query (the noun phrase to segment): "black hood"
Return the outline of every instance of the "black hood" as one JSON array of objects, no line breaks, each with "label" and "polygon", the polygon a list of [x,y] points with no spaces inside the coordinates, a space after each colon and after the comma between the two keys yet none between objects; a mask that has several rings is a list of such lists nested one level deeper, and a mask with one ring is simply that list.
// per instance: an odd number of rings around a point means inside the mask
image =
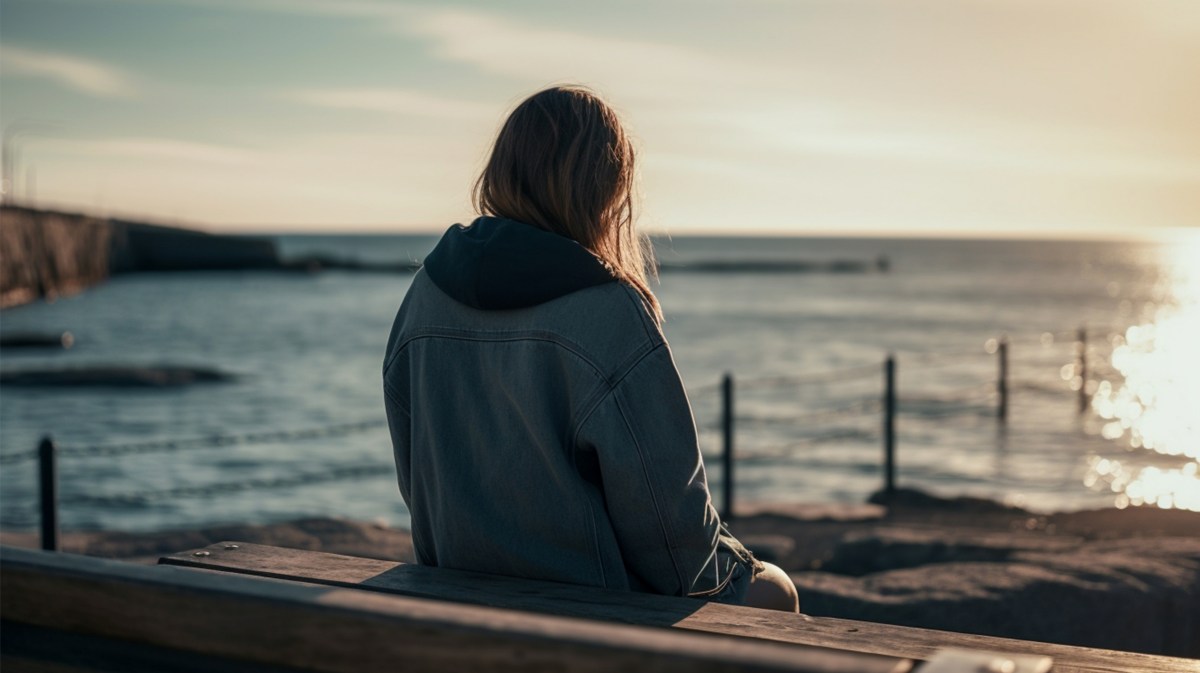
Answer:
[{"label": "black hood", "polygon": [[543,303],[576,291],[616,280],[598,258],[572,239],[509,219],[485,216],[476,219],[470,226],[452,225],[424,261],[425,271],[438,288],[459,302],[474,308],[492,310],[523,308]]}]

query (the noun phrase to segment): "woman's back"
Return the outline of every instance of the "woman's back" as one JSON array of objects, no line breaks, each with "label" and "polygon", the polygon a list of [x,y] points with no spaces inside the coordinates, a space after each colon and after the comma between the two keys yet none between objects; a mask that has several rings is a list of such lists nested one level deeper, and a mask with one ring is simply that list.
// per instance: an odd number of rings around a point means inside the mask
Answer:
[{"label": "woman's back", "polygon": [[689,408],[660,331],[635,292],[613,278],[599,261],[572,240],[509,220],[482,217],[469,228],[452,227],[416,277],[396,320],[385,361],[384,380],[402,491],[412,513],[414,541],[420,562],[432,565],[622,589],[640,589],[676,594],[713,591],[723,584],[733,560],[716,552],[720,523],[710,505]]},{"label": "woman's back", "polygon": [[508,116],[474,191],[480,216],[470,227],[451,226],[415,278],[396,318],[384,364],[385,399],[401,491],[411,511],[414,546],[420,563],[505,575],[676,595],[691,595],[795,610],[795,588],[779,568],[757,562],[723,527],[711,503],[688,400],[659,326],[661,308],[649,287],[647,239],[634,230],[634,150],[614,111],[591,92],[578,87],[552,87],[527,98]]}]

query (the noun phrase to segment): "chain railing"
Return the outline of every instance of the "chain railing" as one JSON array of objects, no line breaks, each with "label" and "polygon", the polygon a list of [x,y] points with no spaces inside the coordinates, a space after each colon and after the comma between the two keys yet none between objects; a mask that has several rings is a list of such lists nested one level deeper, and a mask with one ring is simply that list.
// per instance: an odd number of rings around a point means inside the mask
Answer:
[{"label": "chain railing", "polygon": [[57,447],[49,436],[43,438],[34,451],[4,454],[0,458],[0,465],[9,465],[34,460],[38,462],[39,490],[39,507],[42,549],[58,550],[60,504],[100,506],[124,506],[149,503],[166,499],[206,496],[240,491],[285,488],[328,482],[360,479],[391,474],[391,465],[358,465],[334,467],[323,471],[271,478],[256,478],[239,481],[111,494],[72,493],[60,498],[58,483],[58,458],[116,457],[132,455],[218,449],[241,445],[281,443],[344,436],[385,426],[387,421],[379,417],[355,422],[298,429],[197,437],[175,440],[161,440],[116,444]]},{"label": "chain railing", "polygon": [[[988,340],[983,348],[933,351],[897,351],[888,355],[881,364],[861,365],[819,372],[738,379],[728,372],[719,383],[690,389],[706,395],[719,393],[721,412],[716,422],[701,424],[701,431],[720,431],[723,478],[722,516],[734,518],[736,440],[740,431],[793,429],[798,435],[803,427],[821,426],[820,432],[790,440],[775,453],[785,456],[798,449],[818,447],[823,444],[880,440],[883,448],[882,467],[883,494],[886,499],[894,496],[896,483],[897,415],[928,421],[957,417],[993,418],[1002,424],[1008,421],[1010,400],[1013,390],[1062,392],[1065,387],[1013,378],[1013,363],[1009,358],[1012,342],[1007,336]],[[842,384],[877,376],[882,384],[878,393],[828,406],[807,407],[794,413],[738,413],[733,391],[772,391],[821,384]],[[1090,407],[1089,372],[1106,371],[1102,360],[1092,357],[1086,328],[1074,331],[1044,332],[1023,340],[1020,345],[1043,349],[1056,345],[1072,345],[1074,360],[1064,365],[1061,357],[1036,363],[1039,369],[1050,366],[1072,373],[1062,377],[1079,398],[1078,410],[1081,414]],[[942,368],[962,368],[966,361],[984,355],[996,357],[996,378],[942,391],[933,396],[899,395],[896,382],[898,369],[924,371]],[[845,423],[877,414],[880,431],[875,433]],[[1064,344],[1063,339],[1072,337],[1077,341]]]},{"label": "chain railing", "polygon": [[[173,440],[159,440],[118,444],[58,447],[57,452],[58,457],[109,457],[155,453],[166,453],[202,449],[216,449],[239,445],[281,443],[347,435],[384,426],[387,420],[381,418],[374,418],[357,422],[337,424],[313,428],[246,433],[237,435],[213,435]],[[0,455],[0,466],[37,459],[38,453],[37,449],[25,452],[17,452]]]},{"label": "chain railing", "polygon": [[[721,503],[725,518],[734,518],[736,429],[795,429],[797,434],[780,448],[783,453],[846,441],[882,440],[882,478],[885,497],[894,494],[896,478],[896,417],[902,414],[928,420],[967,415],[993,417],[1000,423],[1006,422],[1011,388],[1008,338],[991,339],[983,349],[952,351],[899,351],[888,355],[881,364],[858,365],[797,374],[736,379],[730,372],[714,383],[690,387],[686,391],[692,401],[716,394],[720,400],[719,423],[701,426],[702,430],[720,430],[724,484]],[[0,466],[38,460],[43,549],[58,549],[58,505],[122,506],[251,490],[292,488],[311,484],[363,479],[391,474],[391,465],[350,465],[286,476],[112,494],[73,493],[61,498],[58,493],[58,458],[114,457],[209,450],[261,444],[284,443],[345,436],[386,426],[383,417],[316,427],[137,442],[56,447],[51,437],[44,437],[36,450],[0,454]],[[734,389],[778,395],[782,389],[846,384],[878,378],[882,385],[878,393],[791,413],[746,414],[736,412]],[[965,358],[977,358],[982,354],[997,356],[997,379],[948,390],[932,397],[898,397],[896,381],[898,368],[926,370],[943,366],[962,367]],[[1063,343],[1059,339],[1074,335],[1075,361],[1061,366],[1064,380],[1070,368],[1070,388],[1078,392],[1080,413],[1090,405],[1088,376],[1099,364],[1089,357],[1088,332],[1082,328],[1073,332],[1043,332],[1037,340],[1042,347]],[[846,422],[869,419],[878,414],[878,433]],[[1022,390],[1049,388],[1043,384],[1022,383]],[[800,427],[821,429],[812,435],[800,434]]]}]

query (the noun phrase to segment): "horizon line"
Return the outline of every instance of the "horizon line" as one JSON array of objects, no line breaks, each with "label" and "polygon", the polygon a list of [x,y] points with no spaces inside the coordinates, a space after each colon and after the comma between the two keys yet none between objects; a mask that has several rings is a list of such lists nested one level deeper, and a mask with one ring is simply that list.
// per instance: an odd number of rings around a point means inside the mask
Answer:
[{"label": "horizon line", "polygon": [[[970,229],[916,228],[904,230],[891,230],[865,227],[830,230],[807,227],[790,231],[760,228],[732,229],[696,229],[677,231],[659,227],[648,227],[642,230],[651,238],[762,238],[948,240],[1006,241],[1010,240],[1080,242],[1122,242],[1163,243],[1200,236],[1200,225],[1154,226],[1132,231],[1110,227],[1084,231],[1076,227],[1003,229],[991,227]],[[374,225],[360,224],[353,225],[341,224],[301,225],[278,223],[272,224],[202,223],[184,218],[147,214],[137,214],[104,208],[83,208],[66,204],[27,204],[9,202],[3,206],[115,219],[121,219],[223,234],[254,236],[305,235],[371,236],[402,235],[440,236],[448,227],[439,225],[409,224]]]}]

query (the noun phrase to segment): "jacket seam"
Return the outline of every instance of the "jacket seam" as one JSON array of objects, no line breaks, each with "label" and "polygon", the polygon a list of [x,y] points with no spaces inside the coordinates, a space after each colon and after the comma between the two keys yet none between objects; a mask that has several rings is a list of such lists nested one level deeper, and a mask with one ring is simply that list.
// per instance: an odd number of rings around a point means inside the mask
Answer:
[{"label": "jacket seam", "polygon": [[656,516],[665,539],[667,552],[680,584],[680,596],[686,596],[691,588],[690,584],[686,580],[676,556],[674,540],[666,520],[663,516],[657,493],[653,485],[644,452],[638,439],[632,428],[619,398],[614,396],[618,412],[638,454],[647,488],[650,493]]},{"label": "jacket seam", "polygon": [[385,380],[383,384],[384,393],[394,404],[410,418],[411,418],[411,412],[408,408],[408,403],[401,400],[401,396],[398,392],[394,390],[392,386]]},{"label": "jacket seam", "polygon": [[[397,346],[396,355],[416,340],[442,338],[462,341],[485,342],[501,342],[534,341],[549,343],[559,346],[575,355],[588,365],[601,379],[607,379],[602,370],[584,353],[560,340],[542,336],[516,335],[502,338],[467,335],[435,334],[418,334],[410,337]],[[395,360],[395,353],[390,360]]]},{"label": "jacket seam", "polygon": [[404,347],[407,343],[406,341],[405,343],[397,347],[391,352],[390,352],[383,363],[382,373],[385,378],[395,361],[403,351]]},{"label": "jacket seam", "polygon": [[595,556],[600,573],[600,580],[602,588],[608,589],[607,573],[605,572],[603,556],[601,552],[595,514],[595,505],[589,497],[586,502],[591,529],[593,536],[593,544],[595,551]]},{"label": "jacket seam", "polygon": [[635,311],[643,328],[645,334],[652,344],[656,341],[655,336],[651,331],[647,319],[647,308],[642,298],[636,294],[635,290],[622,282],[621,287],[625,292],[626,298],[634,305]]},{"label": "jacket seam", "polygon": [[598,397],[586,410],[571,434],[570,447],[577,447],[579,434],[595,412],[608,398],[614,396],[616,390],[631,373],[647,358],[666,345],[661,342],[643,353],[622,372],[614,381],[609,383],[608,390]]},{"label": "jacket seam", "polygon": [[597,387],[602,392],[607,382],[608,390],[580,407],[583,411],[584,419],[567,425],[571,430],[569,447],[575,447],[580,429],[594,410],[628,374],[638,364],[647,356],[664,344],[659,344],[644,353],[618,377],[616,383],[611,383],[602,370],[585,354],[560,340],[541,336],[521,335],[513,335],[502,338],[483,338],[474,335],[437,333],[431,334],[426,333],[412,336],[401,343],[390,358],[384,370],[384,390],[388,393],[386,379],[388,370],[395,361],[397,356],[412,343],[419,340],[444,338],[453,340],[491,343],[529,341],[547,343],[557,346],[579,358],[600,380]]}]

